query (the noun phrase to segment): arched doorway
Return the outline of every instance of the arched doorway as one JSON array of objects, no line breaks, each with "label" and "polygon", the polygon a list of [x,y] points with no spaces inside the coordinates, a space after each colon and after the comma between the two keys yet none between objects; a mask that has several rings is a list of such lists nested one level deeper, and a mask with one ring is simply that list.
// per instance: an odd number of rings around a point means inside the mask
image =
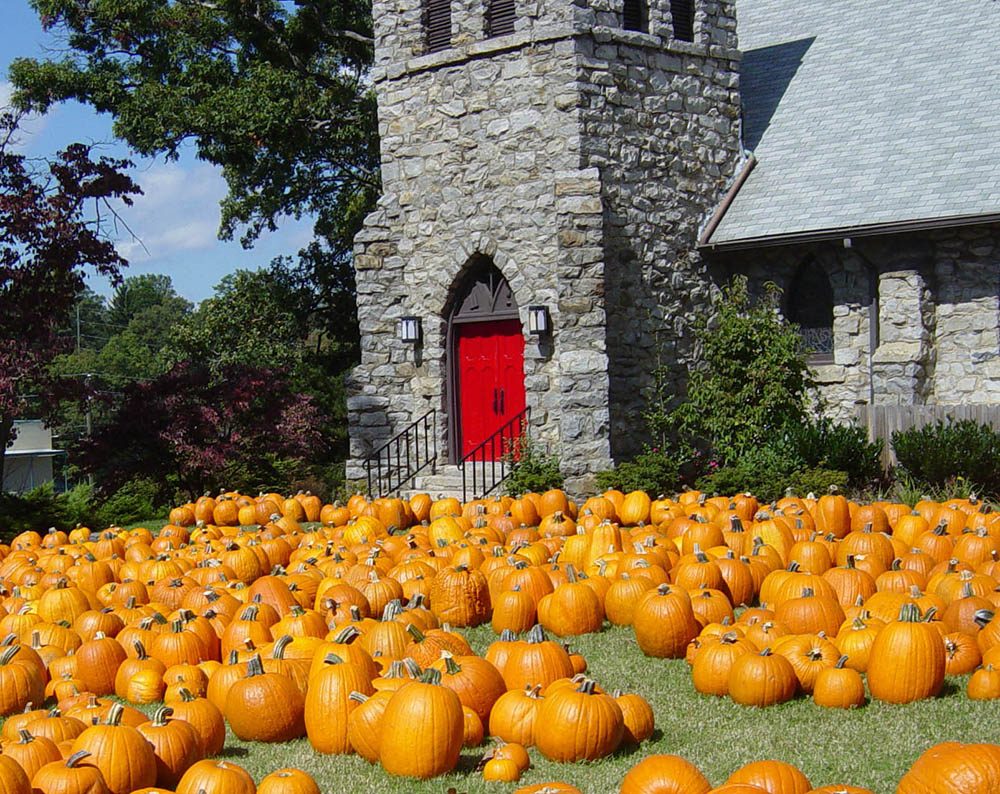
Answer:
[{"label": "arched doorway", "polygon": [[452,460],[460,461],[504,425],[523,411],[526,404],[524,377],[524,340],[515,299],[508,283],[490,259],[480,256],[467,268],[457,285],[448,318],[448,332],[450,427],[449,444]]}]

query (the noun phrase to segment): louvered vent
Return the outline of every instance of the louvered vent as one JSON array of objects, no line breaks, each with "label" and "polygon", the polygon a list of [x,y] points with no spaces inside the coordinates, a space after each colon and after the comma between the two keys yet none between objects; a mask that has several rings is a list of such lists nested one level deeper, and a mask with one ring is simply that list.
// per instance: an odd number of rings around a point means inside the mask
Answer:
[{"label": "louvered vent", "polygon": [[515,28],[516,13],[515,0],[487,0],[486,17],[486,37],[493,37],[512,34]]},{"label": "louvered vent", "polygon": [[424,13],[424,20],[426,35],[427,50],[431,52],[443,50],[451,46],[451,5],[450,0],[425,0]]},{"label": "louvered vent", "polygon": [[683,41],[694,42],[694,0],[671,0],[671,14],[674,39]]},{"label": "louvered vent", "polygon": [[645,0],[625,0],[623,11],[623,27],[627,30],[646,32],[648,31],[648,17],[647,6]]}]

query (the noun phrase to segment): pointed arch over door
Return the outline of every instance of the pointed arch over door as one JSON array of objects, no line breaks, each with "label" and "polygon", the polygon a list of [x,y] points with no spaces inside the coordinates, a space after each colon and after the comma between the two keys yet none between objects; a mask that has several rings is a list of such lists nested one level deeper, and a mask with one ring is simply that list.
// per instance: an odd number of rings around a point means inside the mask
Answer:
[{"label": "pointed arch over door", "polygon": [[480,256],[473,260],[456,283],[448,315],[449,450],[452,460],[460,460],[526,407],[524,377],[524,340],[516,302],[508,282],[488,257]]}]

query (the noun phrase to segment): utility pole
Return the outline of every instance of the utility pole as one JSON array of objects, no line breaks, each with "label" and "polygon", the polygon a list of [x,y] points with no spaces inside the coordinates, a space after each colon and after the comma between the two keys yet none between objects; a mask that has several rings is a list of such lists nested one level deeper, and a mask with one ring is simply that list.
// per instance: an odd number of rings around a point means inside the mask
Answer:
[{"label": "utility pole", "polygon": [[81,348],[81,328],[80,307],[80,303],[78,300],[75,307],[76,321],[76,352],[79,353]]}]

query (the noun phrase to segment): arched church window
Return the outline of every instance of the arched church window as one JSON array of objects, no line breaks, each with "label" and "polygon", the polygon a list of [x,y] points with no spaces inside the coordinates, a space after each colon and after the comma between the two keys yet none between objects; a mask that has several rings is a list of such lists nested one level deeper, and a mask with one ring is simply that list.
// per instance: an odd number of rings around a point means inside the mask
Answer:
[{"label": "arched church window", "polygon": [[819,363],[832,361],[834,349],[833,318],[834,300],[832,287],[823,267],[813,259],[808,259],[800,265],[787,292],[786,315],[789,320],[798,325],[805,349],[809,351],[811,361]]},{"label": "arched church window", "polygon": [[623,13],[623,29],[628,30],[644,32],[648,32],[648,6],[646,0],[624,0]]},{"label": "arched church window", "polygon": [[694,0],[671,0],[670,4],[673,34],[673,39],[690,42],[694,42]]},{"label": "arched church window", "polygon": [[515,31],[516,11],[516,5],[515,0],[487,0],[486,11],[486,37],[494,37],[511,34]]},{"label": "arched church window", "polygon": [[427,52],[433,52],[443,50],[451,46],[451,0],[424,0],[424,24]]}]

